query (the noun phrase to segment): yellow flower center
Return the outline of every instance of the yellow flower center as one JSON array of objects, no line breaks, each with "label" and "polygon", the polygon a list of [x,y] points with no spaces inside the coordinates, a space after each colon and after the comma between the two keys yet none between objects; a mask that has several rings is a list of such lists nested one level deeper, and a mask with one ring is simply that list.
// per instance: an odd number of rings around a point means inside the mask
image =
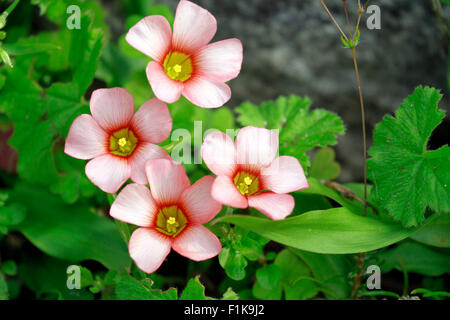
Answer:
[{"label": "yellow flower center", "polygon": [[132,131],[127,128],[114,132],[110,137],[110,150],[113,154],[121,156],[127,156],[131,154],[134,150],[137,144],[138,140]]},{"label": "yellow flower center", "polygon": [[156,230],[157,230],[164,234],[174,237],[180,233],[184,229],[187,224],[187,220],[181,209],[177,208],[179,207],[175,205],[173,206],[163,208],[159,211],[156,222]]},{"label": "yellow flower center", "polygon": [[164,70],[169,77],[174,80],[184,82],[190,78],[193,71],[192,62],[190,58],[186,54],[178,52],[169,52],[165,58],[163,65]]},{"label": "yellow flower center", "polygon": [[259,190],[259,182],[258,178],[253,175],[246,172],[240,171],[234,178],[234,183],[236,187],[242,195],[246,195],[247,196],[252,195],[258,192]]}]

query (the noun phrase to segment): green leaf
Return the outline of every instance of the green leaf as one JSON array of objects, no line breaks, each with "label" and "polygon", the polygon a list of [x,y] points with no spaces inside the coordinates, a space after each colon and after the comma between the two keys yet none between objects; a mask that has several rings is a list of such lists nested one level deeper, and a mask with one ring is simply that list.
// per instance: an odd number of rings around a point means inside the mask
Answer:
[{"label": "green leaf", "polygon": [[320,253],[327,253],[344,254],[370,251],[384,247],[397,242],[407,237],[418,229],[404,229],[401,225],[390,222],[385,222],[375,218],[357,215],[344,208],[332,208],[334,209],[312,211],[298,216],[281,220],[272,220],[240,215],[226,216],[218,219],[218,221],[231,223],[261,235],[271,240],[300,249]]},{"label": "green leaf", "polygon": [[42,255],[38,257],[34,257],[26,256],[24,260],[18,265],[18,273],[20,278],[29,289],[35,292],[38,298],[42,298],[46,295],[51,299],[80,300],[92,300],[93,296],[86,288],[76,289],[68,289],[67,284],[68,276],[67,269],[72,263]]},{"label": "green leaf", "polygon": [[241,280],[245,278],[246,273],[245,269],[248,263],[246,258],[238,251],[232,248],[228,247],[224,247],[219,254],[219,262],[221,266],[225,269],[227,276],[234,280]]},{"label": "green leaf", "polygon": [[20,231],[36,246],[41,250],[52,256],[74,262],[91,259],[98,261],[111,269],[124,269],[129,265],[130,261],[127,249],[112,221],[93,212],[87,206],[80,203],[76,206],[68,206],[57,197],[42,189],[29,184],[19,183],[10,194],[11,201],[23,201],[27,209],[27,219],[20,225],[15,228]]},{"label": "green leaf", "polygon": [[120,276],[115,279],[115,289],[116,295],[119,300],[150,300],[151,294],[151,289],[142,282],[141,282],[127,274],[125,274]]},{"label": "green leaf", "polygon": [[210,300],[209,298],[205,296],[205,290],[204,286],[200,283],[199,276],[189,280],[185,288],[181,294],[180,299],[181,300]]},{"label": "green leaf", "polygon": [[288,249],[283,249],[277,256],[274,262],[280,269],[282,273],[282,283],[286,300],[302,300],[311,298],[317,295],[319,290],[314,280],[310,278],[311,274],[309,267]]},{"label": "green leaf", "polygon": [[239,295],[235,292],[233,290],[230,286],[223,295],[221,299],[222,300],[239,300]]},{"label": "green leaf", "polygon": [[259,299],[266,300],[280,300],[282,295],[282,287],[281,283],[278,283],[276,287],[272,289],[268,289],[261,286],[262,285],[258,282],[254,282],[256,283],[253,285],[252,292],[253,296]]},{"label": "green leaf", "polygon": [[380,266],[384,274],[394,269],[401,271],[414,272],[429,276],[440,276],[447,273],[450,273],[450,250],[446,249],[431,248],[415,242],[405,242],[392,249],[379,253],[378,257],[381,262]]},{"label": "green leaf", "polygon": [[372,158],[368,161],[369,175],[374,184],[376,196],[379,202],[389,213],[394,219],[399,221],[406,226],[415,226],[424,220],[424,214],[427,207],[438,213],[450,212],[450,147],[444,146],[437,150],[427,150],[428,141],[433,131],[441,122],[445,114],[444,110],[438,108],[438,103],[442,96],[437,90],[429,87],[418,87],[413,94],[406,98],[395,114],[395,117],[387,116],[376,126],[374,133],[374,144],[368,153]]},{"label": "green leaf", "polygon": [[12,203],[8,205],[0,207],[0,225],[12,226],[15,225],[19,224],[25,219],[26,213],[26,209],[23,204],[19,203]]},{"label": "green leaf", "polygon": [[333,149],[328,147],[326,147],[318,150],[313,160],[310,171],[310,175],[318,179],[330,180],[334,180],[339,176],[341,168],[338,162],[335,161],[335,153]]},{"label": "green leaf", "polygon": [[428,245],[445,248],[450,248],[450,214],[443,214],[435,219],[433,222],[424,227],[416,233],[412,234],[410,238],[414,239],[414,240]]},{"label": "green leaf", "polygon": [[266,264],[266,265],[256,271],[256,277],[257,281],[260,285],[262,287],[270,290],[276,288],[281,280],[282,274],[281,270],[277,265],[273,264]]},{"label": "green leaf", "polygon": [[10,260],[6,260],[8,261],[4,261],[0,266],[0,270],[6,274],[7,275],[12,276],[16,275],[17,271],[17,266],[15,262],[16,261]]},{"label": "green leaf", "polygon": [[321,109],[309,110],[311,103],[310,98],[301,98],[294,95],[287,97],[281,96],[275,101],[265,101],[261,105],[257,106],[246,101],[234,110],[239,114],[238,121],[242,126],[254,126],[281,130],[279,131],[280,155],[291,155],[297,157],[303,166],[309,166],[310,164],[306,151],[311,150],[316,147],[324,147],[328,145],[334,145],[338,142],[336,136],[345,132],[342,120],[334,113]]}]

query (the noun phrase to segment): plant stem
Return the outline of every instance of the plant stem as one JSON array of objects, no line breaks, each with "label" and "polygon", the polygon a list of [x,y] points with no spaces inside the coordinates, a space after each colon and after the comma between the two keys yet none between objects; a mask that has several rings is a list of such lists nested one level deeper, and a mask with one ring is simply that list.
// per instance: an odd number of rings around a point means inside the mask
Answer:
[{"label": "plant stem", "polygon": [[2,14],[6,17],[13,11],[18,4],[20,0],[15,0]]},{"label": "plant stem", "polygon": [[356,51],[356,47],[351,47],[356,76],[359,95],[361,112],[362,131],[363,139],[363,150],[364,172],[364,203],[365,201],[364,208],[364,216],[367,212],[367,153],[366,138],[365,115],[365,111],[360,79],[358,66],[357,62]]},{"label": "plant stem", "polygon": [[342,35],[345,40],[348,41],[348,37],[347,36],[343,31],[337,22],[334,17],[329,10],[324,1],[325,0],[320,0],[322,4],[327,12],[331,19],[334,23]]},{"label": "plant stem", "polygon": [[357,293],[361,283],[361,279],[363,274],[364,268],[363,259],[364,261],[365,253],[363,252],[361,252],[358,257],[357,260],[357,266],[359,270],[360,271],[356,274],[353,285],[351,296],[352,299],[356,299],[357,297]]}]

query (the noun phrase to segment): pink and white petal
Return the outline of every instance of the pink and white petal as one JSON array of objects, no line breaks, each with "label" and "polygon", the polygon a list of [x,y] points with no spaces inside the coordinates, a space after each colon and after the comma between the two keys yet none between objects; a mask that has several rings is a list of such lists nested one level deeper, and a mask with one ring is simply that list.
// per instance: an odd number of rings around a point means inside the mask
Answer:
[{"label": "pink and white petal", "polygon": [[152,195],[157,202],[162,205],[170,205],[178,203],[182,193],[190,186],[190,183],[184,168],[181,164],[165,159],[151,159],[146,162],[145,167],[147,177],[149,182]]},{"label": "pink and white petal", "polygon": [[226,82],[237,77],[241,69],[243,57],[243,49],[241,41],[237,39],[226,39],[228,40],[219,41],[208,45],[200,50],[193,56],[193,60],[195,67],[195,72],[216,82]]},{"label": "pink and white petal", "polygon": [[147,160],[152,159],[170,159],[170,157],[164,149],[157,145],[147,142],[143,142],[138,145],[136,149],[132,155],[128,160],[131,167],[131,179],[135,182],[139,184],[144,185],[148,184],[147,177],[145,171],[145,164]]},{"label": "pink and white petal", "polygon": [[248,197],[249,206],[256,209],[267,216],[273,220],[279,220],[283,219],[292,213],[295,205],[294,199],[291,195],[287,194],[277,194],[270,192],[264,192]]},{"label": "pink and white petal", "polygon": [[163,62],[166,54],[169,52],[171,44],[172,36],[171,28],[169,23],[165,17],[157,15],[149,16],[142,19],[131,28],[129,30],[125,39],[131,46],[153,59],[159,62]]},{"label": "pink and white petal", "polygon": [[267,167],[262,169],[260,178],[262,183],[262,188],[266,190],[270,190],[276,193],[289,193],[310,187],[307,180],[302,167],[296,158],[289,156],[282,156],[277,158]]},{"label": "pink and white petal", "polygon": [[243,167],[253,171],[257,171],[263,167],[269,165],[274,159],[278,151],[278,132],[275,130],[271,130],[249,126],[247,126],[240,130],[235,141],[236,153],[236,162]]},{"label": "pink and white petal", "polygon": [[135,114],[131,122],[132,129],[138,136],[140,140],[156,144],[161,143],[169,137],[172,129],[172,119],[167,104],[161,101],[156,98],[152,98],[144,103]]},{"label": "pink and white petal", "polygon": [[179,51],[190,54],[209,43],[214,36],[217,30],[217,23],[215,17],[209,12],[203,8],[189,1],[182,1],[178,4],[174,21],[173,41],[172,44],[174,51]]},{"label": "pink and white petal", "polygon": [[220,212],[222,205],[211,197],[211,191],[212,185],[215,179],[211,176],[204,176],[184,191],[181,197],[181,204],[185,212],[188,216],[188,220],[194,223],[202,224],[206,223],[216,216]]},{"label": "pink and white petal", "polygon": [[184,83],[184,88],[182,93],[188,100],[194,104],[203,108],[217,108],[223,106],[231,97],[231,90],[229,86],[224,83],[213,82],[205,77],[197,75],[195,75],[185,82]]},{"label": "pink and white petal", "polygon": [[134,113],[134,103],[133,98],[129,92],[125,89],[116,87],[115,88],[105,89],[98,89],[93,92],[91,96],[90,107],[93,117],[102,128],[108,132],[127,127],[132,118]]},{"label": "pink and white petal", "polygon": [[85,167],[85,171],[88,178],[103,191],[109,193],[115,193],[130,176],[131,172],[131,168],[128,164],[127,159],[114,156],[110,154],[105,154],[90,160]]},{"label": "pink and white petal", "polygon": [[180,96],[184,86],[182,82],[173,80],[166,75],[162,66],[158,63],[154,61],[150,61],[146,68],[146,72],[147,78],[152,88],[154,93],[158,99],[167,103],[172,103],[177,101]]},{"label": "pink and white petal", "polygon": [[200,261],[209,259],[219,254],[222,249],[219,239],[212,232],[202,225],[190,225],[176,237],[172,244],[172,248],[181,255],[195,261]]},{"label": "pink and white petal", "polygon": [[229,136],[224,133],[219,131],[215,131],[207,135],[201,147],[201,155],[205,163],[212,172],[218,176],[223,175],[227,176],[231,176],[234,172],[236,168],[235,161],[235,149],[233,140]]},{"label": "pink and white petal", "polygon": [[170,252],[171,246],[171,240],[167,237],[159,232],[151,228],[140,228],[135,230],[131,236],[129,242],[129,252],[131,257],[140,269],[147,273],[152,273],[158,269],[164,261],[167,256]]},{"label": "pink and white petal", "polygon": [[90,159],[108,152],[107,145],[108,135],[96,122],[91,115],[86,114],[82,114],[75,119],[70,128],[65,144],[64,152],[72,157],[85,160]]},{"label": "pink and white petal", "polygon": [[217,201],[225,205],[237,208],[248,208],[248,202],[247,198],[242,195],[237,189],[233,182],[231,177],[225,176],[218,176],[215,180],[212,187],[211,192],[212,197]]},{"label": "pink and white petal", "polygon": [[136,184],[129,184],[123,188],[113,203],[110,209],[110,215],[114,218],[124,222],[143,227],[153,227],[155,216],[158,212],[158,207],[151,195],[149,188],[145,186]]}]

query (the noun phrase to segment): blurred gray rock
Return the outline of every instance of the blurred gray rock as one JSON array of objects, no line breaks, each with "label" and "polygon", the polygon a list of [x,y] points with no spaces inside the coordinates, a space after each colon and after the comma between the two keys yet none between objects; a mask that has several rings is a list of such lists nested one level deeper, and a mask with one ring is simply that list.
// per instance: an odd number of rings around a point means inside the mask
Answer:
[{"label": "blurred gray rock", "polygon": [[[244,46],[244,61],[242,71],[238,78],[230,82],[234,98],[227,104],[233,107],[246,100],[256,103],[290,94],[306,95],[312,98],[314,107],[322,107],[338,113],[343,119],[347,127],[347,134],[341,138],[337,147],[338,160],[342,163],[342,182],[362,178],[362,158],[360,110],[351,52],[343,46],[339,39],[339,33],[328,17],[319,0],[195,0],[198,4],[212,12],[218,21],[218,30],[215,41],[233,37],[241,39]],[[365,97],[369,144],[374,124],[380,120],[384,114],[395,111],[404,99],[420,84],[433,86],[445,90],[447,74],[447,55],[442,35],[437,26],[437,20],[432,8],[431,0],[375,0],[370,3],[381,7],[381,30],[368,30],[366,26],[367,13],[361,21],[361,40],[357,50],[363,91]],[[345,31],[343,6],[341,0],[327,0],[327,4]],[[352,20],[356,20],[356,0],[348,0]],[[175,9],[179,0],[161,0],[155,2],[164,3]],[[443,105],[448,105],[448,101],[444,101]]]}]

